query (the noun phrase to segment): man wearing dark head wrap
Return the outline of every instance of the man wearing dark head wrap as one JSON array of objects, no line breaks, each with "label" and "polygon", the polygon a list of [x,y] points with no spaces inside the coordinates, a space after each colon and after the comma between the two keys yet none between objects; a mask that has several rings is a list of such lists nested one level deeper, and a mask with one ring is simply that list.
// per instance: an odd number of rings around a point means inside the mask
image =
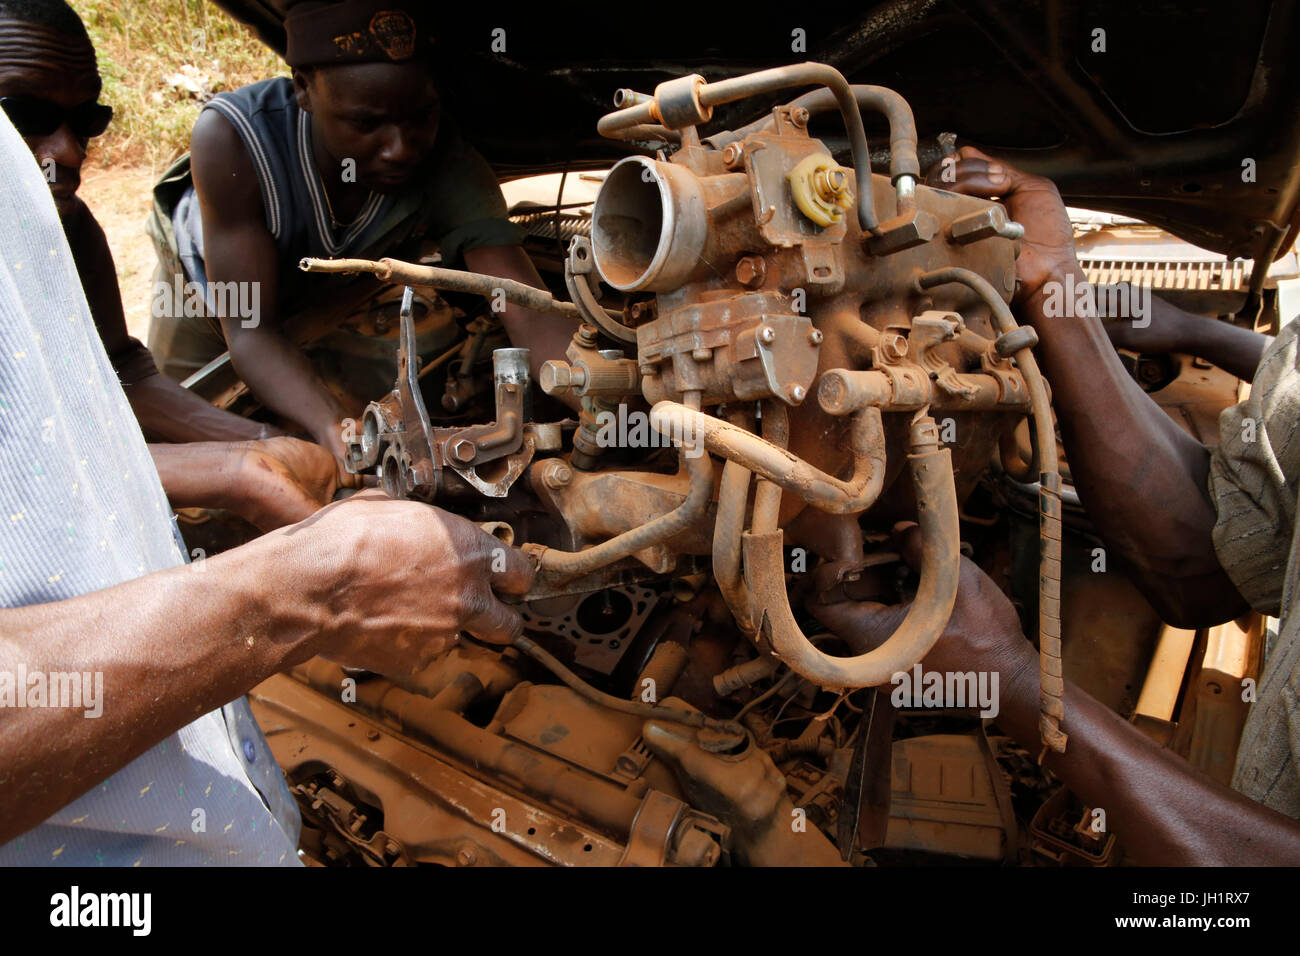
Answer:
[{"label": "man wearing dark head wrap", "polygon": [[[320,314],[338,296],[328,278],[304,275],[296,267],[301,257],[410,257],[418,240],[436,241],[444,264],[542,286],[541,280],[520,246],[523,231],[509,222],[497,179],[481,156],[460,138],[453,120],[443,114],[431,62],[434,43],[419,5],[395,0],[295,5],[286,18],[287,51],[293,77],[272,79],[214,98],[200,115],[193,132],[188,181],[182,164],[156,190],[164,210],[154,221],[162,260],[194,283],[253,282],[260,288],[261,320],[254,327],[229,315],[206,321],[182,315],[156,320],[151,343],[170,375],[187,375],[228,348],[236,372],[266,406],[303,426],[342,459],[341,420],[359,415],[363,403],[332,388],[284,331],[290,314]],[[509,305],[501,318],[516,345],[532,347],[536,361],[561,355],[572,331],[554,319]]]}]

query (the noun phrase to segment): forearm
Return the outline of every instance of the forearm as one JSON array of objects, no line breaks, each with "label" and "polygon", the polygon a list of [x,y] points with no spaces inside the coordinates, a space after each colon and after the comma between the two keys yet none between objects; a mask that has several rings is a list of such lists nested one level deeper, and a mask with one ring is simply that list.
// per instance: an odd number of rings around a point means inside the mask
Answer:
[{"label": "forearm", "polygon": [[1206,487],[1210,452],[1167,416],[1128,375],[1096,316],[1047,317],[1042,289],[1025,302],[1026,317],[1040,332],[1039,356],[1053,393],[1053,401],[1075,484],[1091,520],[1108,547],[1130,567],[1147,596],[1167,622],[1189,625],[1223,622],[1246,607],[1217,560],[1210,534],[1217,518]]},{"label": "forearm", "polygon": [[[1158,297],[1150,296],[1150,315],[1130,317],[1108,317],[1105,329],[1112,342],[1118,347],[1151,354],[1184,353],[1204,359],[1246,381],[1253,379],[1260,358],[1269,341],[1269,337],[1218,319],[1187,312]],[[1128,293],[1126,301],[1142,301]]]},{"label": "forearm", "polygon": [[[1209,778],[1067,681],[1065,703],[1068,744],[1065,754],[1049,754],[1044,763],[1086,806],[1104,811],[1106,829],[1115,833],[1132,856],[1145,865],[1295,865],[1300,863],[1300,822],[1260,805]],[[1042,750],[1038,735],[1038,683],[1036,653],[1026,640],[1014,665],[1000,670],[1001,710],[996,719],[999,726],[1032,752]]]},{"label": "forearm", "polygon": [[280,334],[266,329],[233,331],[228,333],[232,363],[241,377],[258,398],[271,410],[302,425],[317,443],[324,447],[341,461],[345,456],[338,424],[352,413],[331,391],[307,357]]},{"label": "forearm", "polygon": [[216,407],[164,375],[156,373],[123,388],[147,440],[180,443],[187,442],[255,440],[280,434],[280,429],[246,419]]},{"label": "forearm", "polygon": [[36,824],[188,722],[239,696],[264,678],[315,653],[328,619],[326,600],[328,577],[313,566],[326,559],[327,548],[317,555],[278,532],[226,554],[60,602],[0,610],[0,668],[12,675],[21,666],[28,672],[102,674],[101,715],[87,718],[85,708],[34,707],[8,708],[0,726],[0,844]]},{"label": "forearm", "polygon": [[213,508],[239,511],[241,503],[246,502],[250,495],[242,468],[243,447],[237,444],[213,442],[193,442],[182,444],[152,444],[148,446],[163,488],[173,508]]}]

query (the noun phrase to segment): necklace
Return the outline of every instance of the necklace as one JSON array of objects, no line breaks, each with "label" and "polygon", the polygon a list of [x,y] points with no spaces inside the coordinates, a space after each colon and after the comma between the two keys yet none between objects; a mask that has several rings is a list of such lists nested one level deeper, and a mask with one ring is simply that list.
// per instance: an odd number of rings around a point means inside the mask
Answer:
[{"label": "necklace", "polygon": [[325,181],[317,169],[317,176],[325,201],[332,231],[336,231],[354,225],[374,197],[373,190],[369,194],[366,204],[363,204],[362,209],[350,220],[346,223],[339,222],[334,213]]}]

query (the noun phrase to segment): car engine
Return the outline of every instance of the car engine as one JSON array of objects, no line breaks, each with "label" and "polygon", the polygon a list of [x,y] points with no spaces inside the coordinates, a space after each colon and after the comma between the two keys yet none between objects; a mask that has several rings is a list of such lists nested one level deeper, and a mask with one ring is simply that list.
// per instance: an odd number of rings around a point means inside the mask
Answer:
[{"label": "car engine", "polygon": [[[390,496],[422,500],[470,518],[535,562],[535,585],[519,604],[526,635],[507,648],[464,639],[421,673],[392,679],[316,660],[262,684],[249,696],[303,813],[306,858],[327,865],[859,865],[953,858],[1060,865],[1115,862],[1114,841],[1038,764],[1043,751],[1064,749],[1063,672],[1118,709],[1130,709],[1159,632],[1158,620],[1122,611],[1133,585],[1088,566],[1096,550],[1057,446],[1048,388],[1033,358],[1034,333],[1011,316],[1021,229],[999,204],[924,185],[912,109],[891,89],[850,84],[834,68],[809,62],[711,82],[695,74],[664,82],[651,95],[622,89],[598,132],[640,148],[607,171],[589,217],[538,214],[566,245],[555,293],[419,261],[303,260],[305,272],[373,275],[388,287],[380,328],[397,347],[397,377],[387,392],[377,389],[349,441],[350,468],[377,476]],[[976,560],[1010,593],[1042,655],[1041,752],[1019,749],[978,706],[935,708],[889,700],[894,676],[913,672],[949,621],[963,554]],[[807,606],[861,600],[911,604],[895,632],[874,648],[819,630]],[[573,325],[563,361],[510,346],[496,317],[507,300]],[[817,86],[743,128],[702,136],[715,107],[760,94]],[[862,113],[882,113],[889,123],[888,173],[872,173]],[[852,159],[843,166],[808,128],[813,115],[841,116]],[[902,520],[918,522],[925,546],[918,572],[901,561],[889,532]],[[1100,623],[1098,607],[1122,609]]]}]

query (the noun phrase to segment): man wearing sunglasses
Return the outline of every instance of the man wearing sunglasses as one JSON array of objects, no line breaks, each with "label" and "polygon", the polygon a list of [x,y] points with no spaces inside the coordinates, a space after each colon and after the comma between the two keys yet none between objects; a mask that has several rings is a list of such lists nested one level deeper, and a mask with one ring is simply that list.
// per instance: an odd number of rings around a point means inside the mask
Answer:
[{"label": "man wearing sunglasses", "polygon": [[340,483],[352,483],[319,446],[278,435],[279,431],[220,410],[160,373],[148,349],[127,331],[112,255],[102,228],[77,193],[89,140],[103,133],[112,119],[112,108],[97,101],[102,88],[94,48],[78,15],[61,0],[0,0],[0,106],[35,156],[53,196],[96,328],[143,432],[151,442],[180,443],[149,446],[174,507],[217,507],[235,511],[264,531],[302,518],[329,501]]}]

